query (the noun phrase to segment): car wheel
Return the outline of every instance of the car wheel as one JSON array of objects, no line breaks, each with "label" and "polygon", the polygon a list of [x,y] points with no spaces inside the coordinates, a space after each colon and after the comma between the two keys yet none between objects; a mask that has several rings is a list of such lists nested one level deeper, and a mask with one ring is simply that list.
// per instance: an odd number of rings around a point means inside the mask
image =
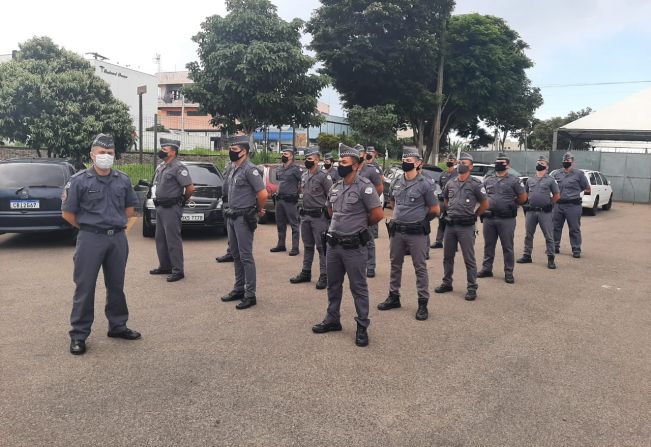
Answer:
[{"label": "car wheel", "polygon": [[606,210],[606,211],[611,209],[612,207],[612,193],[610,197],[610,198],[607,204],[602,206],[602,210]]},{"label": "car wheel", "polygon": [[591,216],[595,216],[599,206],[599,196],[595,197],[595,200],[592,208],[586,209],[586,213]]},{"label": "car wheel", "polygon": [[142,233],[144,237],[150,238],[155,236],[155,226],[147,222],[147,219],[143,219]]}]

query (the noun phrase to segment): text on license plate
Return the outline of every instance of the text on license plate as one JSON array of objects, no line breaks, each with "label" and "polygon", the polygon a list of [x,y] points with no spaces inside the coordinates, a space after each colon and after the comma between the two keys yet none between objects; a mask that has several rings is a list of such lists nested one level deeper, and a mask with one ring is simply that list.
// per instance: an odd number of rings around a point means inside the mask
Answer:
[{"label": "text on license plate", "polygon": [[196,214],[184,213],[182,216],[181,220],[185,222],[191,222],[204,221],[204,215],[202,214]]},{"label": "text on license plate", "polygon": [[10,203],[10,209],[38,209],[40,208],[40,204],[39,200],[11,200]]}]

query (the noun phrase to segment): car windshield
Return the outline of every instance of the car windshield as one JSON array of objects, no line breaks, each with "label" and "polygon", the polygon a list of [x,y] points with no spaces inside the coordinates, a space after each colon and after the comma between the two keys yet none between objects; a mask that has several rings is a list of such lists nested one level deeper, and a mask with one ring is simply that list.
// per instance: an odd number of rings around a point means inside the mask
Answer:
[{"label": "car windshield", "polygon": [[222,177],[214,166],[210,165],[187,165],[190,175],[194,184],[198,186],[220,186],[223,184]]},{"label": "car windshield", "polygon": [[0,165],[0,188],[46,187],[64,187],[66,179],[64,172],[61,166],[53,164],[25,163],[6,163]]},{"label": "car windshield", "polygon": [[483,176],[489,167],[488,166],[474,165],[472,171],[471,170],[471,175],[479,176]]}]

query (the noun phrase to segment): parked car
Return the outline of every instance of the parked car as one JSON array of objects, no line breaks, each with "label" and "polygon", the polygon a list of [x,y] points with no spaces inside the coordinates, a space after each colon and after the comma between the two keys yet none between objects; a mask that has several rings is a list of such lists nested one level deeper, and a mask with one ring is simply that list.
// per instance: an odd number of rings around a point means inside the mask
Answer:
[{"label": "parked car", "polygon": [[[384,178],[384,201],[383,206],[386,208],[389,204],[391,200],[391,189],[390,187],[393,182],[404,173],[400,165],[393,165],[385,169]],[[435,189],[435,195],[438,196],[441,192],[438,182],[442,172],[441,168],[435,165],[424,165],[423,167],[422,174],[433,182]]]},{"label": "parked car", "polygon": [[[182,229],[194,229],[209,230],[225,234],[225,224],[223,212],[222,189],[224,181],[222,173],[211,163],[199,162],[182,162],[188,170],[196,189],[184,207],[182,217]],[[153,200],[156,196],[155,186],[151,186],[153,182],[153,178],[151,183],[141,180],[139,184],[150,188],[147,194],[143,208],[143,236],[152,238],[155,234],[156,212]]]},{"label": "parked car", "polygon": [[[587,214],[594,216],[600,205],[603,210],[610,210],[612,206],[613,189],[609,181],[603,174],[598,171],[587,170],[581,169],[591,186],[591,194],[582,194],[582,206]],[[552,175],[559,170],[556,170],[551,172]]]},{"label": "parked car", "polygon": [[0,233],[20,233],[58,231],[68,230],[75,234],[76,232],[62,217],[61,207],[63,190],[71,176],[75,174],[76,170],[72,162],[61,159],[8,159],[0,162]]}]

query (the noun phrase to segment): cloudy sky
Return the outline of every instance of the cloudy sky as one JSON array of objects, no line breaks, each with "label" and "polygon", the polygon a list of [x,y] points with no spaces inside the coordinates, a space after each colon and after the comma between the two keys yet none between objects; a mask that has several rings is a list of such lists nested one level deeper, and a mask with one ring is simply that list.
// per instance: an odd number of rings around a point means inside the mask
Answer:
[{"label": "cloudy sky", "polygon": [[[651,81],[651,28],[647,20],[651,17],[651,0],[457,0],[456,13],[478,12],[502,17],[517,31],[530,46],[529,54],[536,64],[529,74],[535,86],[541,86],[545,104],[537,113],[540,118],[560,115],[589,106],[598,109],[651,85],[647,83],[573,87],[549,87],[553,85],[637,81]],[[160,54],[162,71],[183,70],[186,63],[196,59],[195,46],[190,39],[199,29],[200,23],[209,15],[225,13],[224,1],[195,0],[191,2],[114,0],[110,2],[32,0],[21,2],[11,2],[4,5],[0,25],[0,54],[9,53],[21,42],[35,35],[49,35],[56,43],[79,53],[96,52],[109,57],[110,61],[152,73],[158,71],[153,56]],[[278,6],[279,14],[286,19],[297,17],[307,19],[319,4],[319,0],[271,0]],[[339,110],[337,93],[328,89],[321,98],[332,105],[335,112]]]}]

